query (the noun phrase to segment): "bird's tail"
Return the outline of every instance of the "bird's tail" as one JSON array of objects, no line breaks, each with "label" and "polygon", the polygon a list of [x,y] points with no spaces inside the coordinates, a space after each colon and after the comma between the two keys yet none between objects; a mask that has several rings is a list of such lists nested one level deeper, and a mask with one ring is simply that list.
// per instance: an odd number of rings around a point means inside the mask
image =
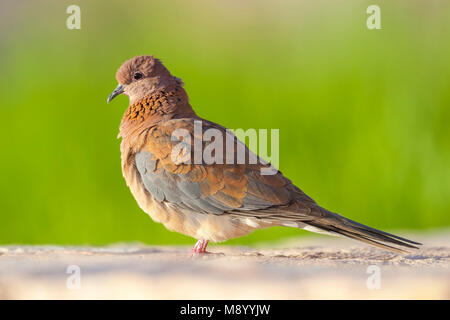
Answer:
[{"label": "bird's tail", "polygon": [[401,253],[408,253],[407,249],[418,249],[417,245],[422,245],[420,243],[407,239],[379,230],[367,226],[351,220],[322,208],[321,209],[326,211],[325,218],[309,221],[304,221],[303,223],[318,229],[318,231],[340,235],[357,240],[385,249]]}]

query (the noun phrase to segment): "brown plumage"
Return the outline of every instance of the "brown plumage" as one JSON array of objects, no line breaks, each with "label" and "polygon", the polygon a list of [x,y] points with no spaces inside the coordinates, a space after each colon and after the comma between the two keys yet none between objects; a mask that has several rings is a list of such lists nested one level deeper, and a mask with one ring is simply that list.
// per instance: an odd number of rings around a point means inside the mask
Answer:
[{"label": "brown plumage", "polygon": [[[109,97],[108,102],[119,94],[124,93],[130,97],[130,105],[124,115],[120,126],[122,169],[126,182],[141,208],[157,222],[163,223],[166,228],[199,239],[193,250],[196,254],[205,252],[208,241],[221,241],[246,235],[254,230],[274,226],[287,226],[344,236],[398,252],[404,252],[403,248],[416,248],[419,243],[365,226],[322,208],[278,171],[271,175],[263,175],[261,169],[270,169],[270,165],[256,156],[231,134],[231,161],[217,161],[213,163],[203,161],[192,161],[195,157],[194,150],[199,146],[205,149],[211,146],[212,140],[205,139],[205,134],[210,128],[221,134],[223,147],[222,153],[222,159],[230,149],[225,140],[230,134],[226,128],[198,117],[191,107],[181,80],[171,75],[161,62],[152,56],[139,56],[126,61],[115,74],[119,85]],[[237,162],[237,149],[243,146],[245,162]],[[176,150],[182,141],[187,149]],[[196,126],[201,123],[201,132],[196,132]],[[257,163],[249,161],[253,157],[257,159]],[[191,138],[185,141],[186,134]]]}]

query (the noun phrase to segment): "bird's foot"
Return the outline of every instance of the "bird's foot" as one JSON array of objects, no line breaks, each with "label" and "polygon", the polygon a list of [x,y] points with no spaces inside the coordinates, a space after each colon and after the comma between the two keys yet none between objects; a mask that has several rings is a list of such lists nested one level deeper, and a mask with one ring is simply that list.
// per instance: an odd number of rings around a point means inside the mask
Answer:
[{"label": "bird's foot", "polygon": [[211,258],[223,256],[225,255],[222,253],[218,253],[205,251],[208,244],[208,240],[198,240],[198,241],[193,248],[192,248],[190,257],[193,258]]},{"label": "bird's foot", "polygon": [[206,251],[206,247],[207,247],[209,241],[207,240],[198,240],[194,247],[192,248],[191,253],[192,256],[202,254],[207,254],[210,253]]}]

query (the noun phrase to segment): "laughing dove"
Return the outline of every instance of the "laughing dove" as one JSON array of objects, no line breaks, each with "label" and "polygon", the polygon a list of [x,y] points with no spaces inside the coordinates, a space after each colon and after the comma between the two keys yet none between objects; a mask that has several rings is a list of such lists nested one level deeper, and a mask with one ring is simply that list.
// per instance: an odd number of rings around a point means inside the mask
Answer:
[{"label": "laughing dove", "polygon": [[[166,228],[192,237],[199,240],[191,251],[195,253],[205,253],[208,241],[219,242],[246,235],[254,230],[275,226],[285,226],[305,229],[311,231],[343,236],[358,240],[383,248],[405,253],[404,248],[415,248],[419,243],[363,225],[322,208],[280,172],[253,153],[228,130],[220,125],[200,118],[192,109],[182,81],[171,74],[161,61],[151,56],[137,56],[125,62],[117,71],[116,78],[119,84],[109,97],[108,102],[118,95],[124,93],[129,97],[130,104],[124,115],[120,126],[122,170],[126,182],[139,205],[154,221],[162,223]],[[213,160],[204,159],[198,149],[205,150],[212,146],[214,140]],[[206,140],[206,135],[215,137]]]}]

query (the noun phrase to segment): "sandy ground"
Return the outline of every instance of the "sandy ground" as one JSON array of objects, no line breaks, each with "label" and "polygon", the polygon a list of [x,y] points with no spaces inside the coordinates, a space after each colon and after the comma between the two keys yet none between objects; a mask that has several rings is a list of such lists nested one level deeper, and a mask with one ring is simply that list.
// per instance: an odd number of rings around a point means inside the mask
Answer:
[{"label": "sandy ground", "polygon": [[271,244],[262,244],[257,247],[234,247],[223,245],[211,245],[209,251],[216,253],[196,258],[189,258],[189,247],[157,247],[134,244],[113,245],[105,247],[16,246],[0,246],[0,299],[450,299],[450,231],[424,235],[410,235],[413,239],[421,241],[426,245],[422,249],[409,254],[399,255],[338,238],[302,238],[283,243]]}]

